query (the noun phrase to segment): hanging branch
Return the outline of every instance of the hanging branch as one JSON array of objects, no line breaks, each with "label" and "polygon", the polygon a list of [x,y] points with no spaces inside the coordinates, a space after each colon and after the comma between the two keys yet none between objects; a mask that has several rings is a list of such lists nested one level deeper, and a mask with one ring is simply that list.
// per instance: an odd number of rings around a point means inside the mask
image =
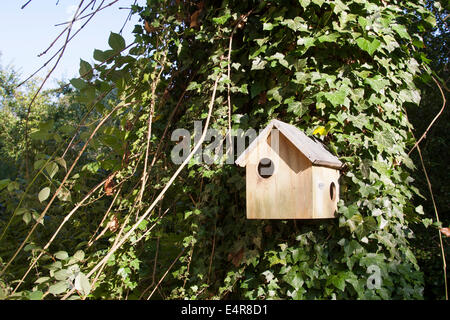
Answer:
[{"label": "hanging branch", "polygon": [[156,97],[155,95],[156,89],[160,81],[161,75],[164,70],[167,51],[164,51],[162,60],[160,64],[161,68],[156,78],[152,83],[151,98],[150,109],[148,123],[146,150],[144,161],[144,170],[142,176],[142,184],[140,193],[138,199],[138,203],[141,203],[142,199],[145,189],[145,185],[147,181],[147,167],[149,154],[150,142],[151,138],[152,124],[156,101]]},{"label": "hanging branch", "polygon": [[21,9],[23,9],[33,0],[29,0],[23,5],[22,5]]},{"label": "hanging branch", "polygon": [[419,143],[425,138],[430,129],[443,112],[445,108],[446,104],[446,99],[442,89],[439,83],[436,79],[435,77],[432,77],[435,82],[440,90],[443,101],[442,107],[441,108],[437,115],[436,115],[430,123],[425,131],[420,138],[414,145],[408,153],[408,157],[412,151],[417,147],[418,147]]}]

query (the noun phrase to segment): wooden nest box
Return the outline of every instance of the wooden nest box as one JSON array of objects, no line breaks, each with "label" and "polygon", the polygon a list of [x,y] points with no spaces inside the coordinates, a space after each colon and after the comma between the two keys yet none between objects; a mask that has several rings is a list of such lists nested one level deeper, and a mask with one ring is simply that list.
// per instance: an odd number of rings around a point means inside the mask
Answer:
[{"label": "wooden nest box", "polygon": [[309,138],[301,131],[293,126],[278,120],[272,120],[269,124],[238,158],[235,163],[246,168],[246,185],[247,219],[312,219],[333,218],[339,198],[339,170],[343,164],[323,146],[319,140]]}]

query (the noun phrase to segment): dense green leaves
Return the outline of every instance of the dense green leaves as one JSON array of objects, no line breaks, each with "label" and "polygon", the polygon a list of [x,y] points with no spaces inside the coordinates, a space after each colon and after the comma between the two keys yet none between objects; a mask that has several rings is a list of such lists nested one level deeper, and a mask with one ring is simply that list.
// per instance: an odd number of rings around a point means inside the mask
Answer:
[{"label": "dense green leaves", "polygon": [[[419,192],[411,183],[410,174],[414,167],[406,152],[413,143],[404,109],[420,102],[420,93],[416,86],[426,60],[410,49],[420,42],[420,28],[430,18],[422,4],[410,1],[401,6],[382,2],[309,0],[294,3],[285,1],[251,3],[230,1],[186,8],[184,2],[153,2],[133,8],[147,23],[146,31],[138,24],[135,29],[136,45],[127,56],[116,54],[127,46],[119,34],[111,33],[108,40],[111,50],[93,52],[97,62],[109,61],[92,71],[92,65],[85,61],[80,62],[80,78],[71,80],[75,106],[90,110],[92,119],[79,127],[75,144],[64,159],[42,152],[32,161],[35,171],[43,169],[32,195],[20,208],[40,208],[61,182],[61,178],[86,142],[86,151],[58,194],[58,202],[51,207],[43,222],[42,233],[32,239],[21,259],[34,257],[73,208],[99,181],[106,181],[74,213],[36,267],[43,274],[36,280],[31,278],[23,285],[28,297],[39,298],[41,291],[59,297],[74,288],[73,297],[112,298],[145,298],[155,279],[166,278],[153,298],[320,299],[423,299],[423,277],[409,243],[414,235],[410,227],[425,214],[411,202]],[[288,122],[319,139],[346,164],[340,179],[340,199],[336,219],[324,221],[271,221],[246,219],[245,171],[231,164],[191,161],[146,219],[134,226],[178,168],[169,158],[175,141],[170,141],[171,131],[182,127],[193,133],[197,126],[193,121],[206,118],[215,79],[218,83],[210,126],[224,134],[230,125],[234,130],[261,129],[274,117]],[[106,256],[115,240],[129,232],[130,237],[108,260],[95,285],[85,276]],[[72,138],[49,123],[35,127],[32,136],[36,144],[56,140],[55,133]],[[18,214],[22,229],[40,214],[31,209],[21,209]],[[23,187],[20,182],[5,179],[0,186],[13,196]],[[96,125],[119,103],[119,107],[88,142]],[[73,133],[79,122],[73,120],[68,131]],[[429,228],[435,228],[431,221],[424,221]],[[227,60],[231,36],[232,52]]]}]

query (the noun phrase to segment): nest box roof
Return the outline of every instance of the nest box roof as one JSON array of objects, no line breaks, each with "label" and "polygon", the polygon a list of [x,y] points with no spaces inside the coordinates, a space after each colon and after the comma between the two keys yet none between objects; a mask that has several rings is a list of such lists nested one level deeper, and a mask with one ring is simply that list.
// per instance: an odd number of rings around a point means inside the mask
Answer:
[{"label": "nest box roof", "polygon": [[319,165],[338,169],[342,168],[343,164],[339,159],[328,151],[321,142],[320,140],[306,136],[303,132],[294,126],[275,119],[274,118],[259,135],[239,157],[235,162],[238,165],[244,167],[247,163],[248,156],[260,142],[267,138],[273,127],[278,129],[295,147],[311,161],[313,165]]}]

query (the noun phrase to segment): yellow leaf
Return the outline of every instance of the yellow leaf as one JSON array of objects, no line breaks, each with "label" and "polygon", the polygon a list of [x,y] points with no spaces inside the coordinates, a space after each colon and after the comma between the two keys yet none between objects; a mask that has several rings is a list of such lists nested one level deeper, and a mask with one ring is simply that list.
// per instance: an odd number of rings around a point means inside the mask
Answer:
[{"label": "yellow leaf", "polygon": [[317,127],[313,132],[313,134],[318,134],[323,136],[326,135],[326,131],[325,127],[321,126]]}]

